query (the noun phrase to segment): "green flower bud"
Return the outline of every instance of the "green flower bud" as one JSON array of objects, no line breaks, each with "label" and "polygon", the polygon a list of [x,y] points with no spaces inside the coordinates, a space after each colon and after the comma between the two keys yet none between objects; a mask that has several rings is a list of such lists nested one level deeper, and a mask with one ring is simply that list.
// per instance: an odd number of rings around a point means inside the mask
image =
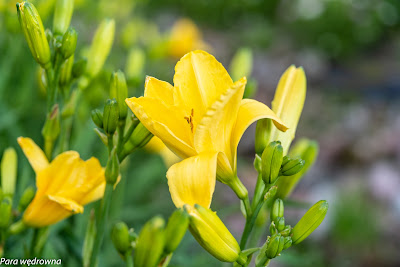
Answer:
[{"label": "green flower bud", "polygon": [[124,145],[122,155],[127,155],[131,153],[138,148],[140,148],[144,146],[150,141],[153,136],[153,134],[147,130],[147,128],[141,123],[139,123],[135,128],[129,139]]},{"label": "green flower bud", "polygon": [[262,175],[263,181],[267,184],[273,184],[276,180],[278,177],[282,162],[283,156],[283,149],[279,141],[274,141],[269,144],[264,150],[261,157],[262,161]]},{"label": "green flower bud", "polygon": [[75,53],[77,42],[77,33],[73,28],[69,28],[65,33],[63,36],[61,44],[60,51],[64,59],[68,59],[70,57]]},{"label": "green flower bud", "polygon": [[8,148],[4,151],[3,156],[1,162],[1,180],[2,190],[4,195],[8,195],[12,197],[14,195],[16,183],[17,175],[17,170],[18,160],[16,151],[12,148]]},{"label": "green flower bud", "polygon": [[34,58],[43,68],[48,69],[51,65],[51,57],[49,44],[46,38],[42,21],[34,5],[28,2],[23,2],[21,3],[17,3],[17,10],[19,21],[29,47]]},{"label": "green flower bud", "polygon": [[282,231],[280,231],[280,234],[285,237],[290,235],[292,229],[290,225],[286,225]]},{"label": "green flower bud", "polygon": [[55,7],[54,13],[53,26],[53,30],[55,34],[59,34],[61,35],[65,33],[65,32],[68,28],[69,27],[73,11],[74,1],[75,0],[57,0]]},{"label": "green flower bud", "polygon": [[292,241],[291,237],[288,236],[284,238],[284,243],[283,250],[287,249],[292,245]]},{"label": "green flower bud", "polygon": [[282,165],[284,165],[288,163],[291,159],[289,156],[284,156],[282,161]]},{"label": "green flower bud", "polygon": [[292,231],[292,238],[293,244],[298,244],[311,234],[322,222],[328,210],[328,204],[325,200],[321,200],[312,206],[294,227]]},{"label": "green flower bud", "polygon": [[103,115],[101,111],[97,109],[93,110],[92,110],[91,114],[92,120],[95,124],[97,127],[102,128],[103,128]]},{"label": "green flower bud", "polygon": [[255,169],[258,173],[261,173],[262,168],[261,161],[261,157],[257,154],[256,153],[255,158],[253,164],[253,165]]},{"label": "green flower bud", "polygon": [[[74,55],[71,56],[63,62],[60,68],[59,84],[61,87],[61,89],[65,90],[68,89],[64,87],[67,87],[69,85],[72,79],[72,69],[74,61]],[[68,91],[67,91],[63,93],[68,95]]]},{"label": "green flower bud", "polygon": [[305,161],[299,158],[295,159],[292,159],[283,165],[282,164],[282,168],[280,174],[284,176],[290,176],[300,172],[303,167],[305,163]]},{"label": "green flower bud", "polygon": [[277,234],[272,236],[268,243],[268,248],[267,246],[266,254],[267,258],[272,259],[278,256],[283,249],[284,245],[284,237],[283,237],[279,234]]},{"label": "green flower bud", "polygon": [[57,138],[59,136],[60,130],[59,105],[57,104],[53,106],[52,110],[47,116],[46,121],[43,127],[42,131],[42,135],[44,138],[46,143],[47,142],[54,142]]},{"label": "green flower bud", "polygon": [[74,78],[78,78],[84,74],[85,73],[87,64],[87,60],[85,59],[79,59],[81,60],[77,60],[73,65],[72,70],[72,75]]},{"label": "green flower bud", "polygon": [[126,119],[128,108],[125,102],[125,100],[128,96],[128,90],[125,78],[125,76],[122,71],[118,71],[113,73],[111,77],[110,93],[110,97],[116,99],[118,104],[120,120],[123,121]]},{"label": "green flower bud", "polygon": [[277,233],[277,229],[276,228],[275,223],[276,222],[272,221],[269,228],[270,234],[273,235]]},{"label": "green flower bud", "polygon": [[274,202],[271,211],[271,221],[275,221],[276,223],[276,218],[279,217],[283,217],[284,215],[284,205],[282,200],[278,198]]},{"label": "green flower bud", "polygon": [[256,127],[255,142],[255,150],[258,155],[262,155],[263,152],[269,143],[270,135],[271,131],[272,123],[270,119],[262,119],[257,121]]},{"label": "green flower bud", "polygon": [[108,99],[106,103],[103,114],[103,128],[107,135],[113,135],[116,130],[118,124],[119,114],[118,105],[116,100],[114,99]]},{"label": "green flower bud", "polygon": [[161,217],[155,217],[147,222],[144,226],[140,233],[138,238],[134,256],[134,265],[142,267],[155,267],[159,263],[164,247],[165,242],[164,221]]},{"label": "green flower bud", "polygon": [[31,186],[25,189],[19,201],[18,207],[18,211],[21,212],[25,210],[33,199],[35,195],[35,189]]},{"label": "green flower bud", "polygon": [[233,80],[235,81],[240,79],[243,77],[248,77],[251,75],[253,62],[253,57],[251,49],[247,48],[240,48],[235,54],[231,62],[230,66],[229,71]]},{"label": "green flower bud", "polygon": [[237,262],[243,265],[246,261],[243,262],[243,258],[240,255],[241,250],[236,240],[229,231],[217,215],[217,214],[209,209],[204,208],[196,204],[194,208],[188,205],[183,206],[188,212],[190,216],[190,220],[189,229],[193,236],[204,249],[220,261],[227,262]]},{"label": "green flower bud", "polygon": [[189,216],[187,212],[182,209],[178,209],[174,211],[174,212],[170,217],[165,231],[166,241],[165,247],[164,250],[167,254],[174,252],[180,243],[186,232],[189,224]]},{"label": "green flower bud", "polygon": [[272,186],[265,195],[264,198],[264,200],[266,200],[270,199],[274,197],[276,193],[278,188],[276,187],[278,186]]},{"label": "green flower bud", "polygon": [[110,184],[115,184],[118,178],[120,169],[120,164],[118,158],[118,156],[116,152],[116,148],[114,148],[111,152],[106,166],[105,173],[106,182]]},{"label": "green flower bud", "polygon": [[105,146],[108,146],[108,139],[107,135],[106,135],[97,128],[94,128],[95,133],[96,133]]},{"label": "green flower bud", "polygon": [[127,226],[124,222],[117,222],[113,227],[111,233],[111,239],[115,247],[119,253],[123,255],[127,252],[132,249],[129,232],[129,230]]},{"label": "green flower bud", "polygon": [[0,229],[8,227],[9,222],[11,217],[12,206],[12,202],[10,197],[4,197],[1,202],[0,205]]},{"label": "green flower bud", "polygon": [[279,232],[283,231],[285,227],[285,221],[284,217],[277,217],[276,220],[276,225],[277,225],[276,227]]},{"label": "green flower bud", "polygon": [[42,67],[38,66],[37,76],[37,80],[39,87],[40,92],[42,96],[45,96],[47,91],[48,84],[47,75],[46,77],[46,72]]},{"label": "green flower bud", "polygon": [[86,71],[89,77],[93,77],[97,75],[103,66],[105,61],[107,58],[111,49],[114,39],[115,25],[115,21],[111,19],[105,19],[99,26],[94,36],[88,55],[88,59]]},{"label": "green flower bud", "polygon": [[144,68],[146,61],[146,57],[145,53],[142,49],[138,48],[134,48],[129,51],[125,69],[126,72],[126,76],[128,80],[140,80],[143,76]]}]

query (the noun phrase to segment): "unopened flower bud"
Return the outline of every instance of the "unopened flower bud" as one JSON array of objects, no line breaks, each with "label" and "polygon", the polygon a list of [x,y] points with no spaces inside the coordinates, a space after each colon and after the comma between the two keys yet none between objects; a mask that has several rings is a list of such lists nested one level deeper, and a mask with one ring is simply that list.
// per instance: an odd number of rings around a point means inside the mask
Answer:
[{"label": "unopened flower bud", "polygon": [[285,221],[284,217],[277,217],[276,220],[276,227],[278,231],[279,232],[283,231],[285,227]]},{"label": "unopened flower bud", "polygon": [[125,100],[128,96],[128,90],[126,82],[124,73],[120,70],[117,70],[119,71],[113,73],[111,77],[110,88],[110,97],[116,99],[118,104],[119,110],[119,120],[124,121],[127,115],[128,109]]},{"label": "unopened flower bud", "polygon": [[25,210],[33,199],[35,195],[35,190],[31,185],[24,190],[22,195],[19,201],[18,207],[18,211],[21,212]]},{"label": "unopened flower bud", "polygon": [[278,187],[277,189],[277,186],[272,186],[265,195],[264,198],[264,200],[267,200],[272,198],[276,195]]},{"label": "unopened flower bud", "polygon": [[298,244],[311,234],[322,222],[328,210],[328,204],[326,200],[321,200],[312,206],[294,227],[292,231],[292,238],[293,244]]},{"label": "unopened flower bud", "polygon": [[187,212],[182,209],[178,209],[174,211],[174,213],[170,216],[165,232],[166,238],[166,242],[164,250],[167,254],[174,252],[180,243],[186,232],[189,224],[189,216]]},{"label": "unopened flower bud", "polygon": [[257,154],[261,156],[264,150],[267,146],[269,143],[270,136],[271,132],[272,123],[270,119],[262,119],[257,121],[256,127],[255,142],[255,150]]},{"label": "unopened flower bud", "polygon": [[8,226],[11,216],[12,206],[12,202],[10,197],[3,197],[3,198],[0,203],[0,230],[1,228],[5,228]]},{"label": "unopened flower bud", "polygon": [[127,226],[124,222],[117,222],[113,227],[111,233],[111,239],[115,247],[119,253],[123,255],[128,251],[132,249],[131,243],[130,240],[129,230]]},{"label": "unopened flower bud", "polygon": [[277,231],[276,226],[274,221],[272,221],[269,228],[270,234],[273,235],[277,233]]},{"label": "unopened flower bud", "polygon": [[97,127],[102,128],[103,128],[103,115],[101,111],[97,109],[93,110],[92,110],[91,114],[92,120],[95,124]]},{"label": "unopened flower bud", "polygon": [[117,182],[119,174],[120,169],[120,165],[116,151],[116,148],[114,148],[111,152],[106,166],[105,173],[106,182],[109,184],[114,184]]},{"label": "unopened flower bud", "polygon": [[74,55],[71,56],[63,62],[60,68],[59,84],[61,87],[61,89],[66,90],[64,93],[67,94],[68,92],[65,87],[67,87],[70,83],[72,79],[72,69],[74,61]]},{"label": "unopened flower bud", "polygon": [[271,211],[271,221],[275,221],[276,223],[276,218],[279,217],[283,217],[284,215],[284,205],[282,200],[278,198],[274,202]]},{"label": "unopened flower bud", "polygon": [[285,237],[290,235],[292,229],[290,225],[286,225],[282,231],[280,231],[280,234]]},{"label": "unopened flower bud", "polygon": [[279,141],[274,141],[269,144],[264,150],[261,157],[262,161],[262,175],[263,181],[267,184],[273,184],[276,180],[278,177],[282,162],[283,156],[283,149]]},{"label": "unopened flower bud", "polygon": [[268,248],[267,246],[266,254],[267,258],[272,259],[278,256],[283,249],[284,245],[284,237],[283,237],[279,234],[277,234],[272,236],[268,243]]},{"label": "unopened flower bud", "polygon": [[150,141],[153,136],[153,134],[147,130],[147,128],[141,123],[139,123],[135,128],[133,132],[126,143],[124,145],[122,154],[127,155],[131,153],[135,150],[144,146]]},{"label": "unopened flower bud", "polygon": [[60,132],[60,124],[59,111],[59,107],[57,103],[56,105],[54,105],[51,111],[47,116],[46,121],[43,127],[42,132],[42,136],[44,137],[45,141],[55,141],[57,138]]},{"label": "unopened flower bud", "polygon": [[74,78],[78,78],[84,74],[86,70],[87,62],[87,60],[85,59],[80,59],[75,62],[74,63],[72,69],[72,75]]},{"label": "unopened flower bud", "polygon": [[16,182],[17,176],[17,170],[18,160],[16,152],[13,148],[8,148],[4,151],[3,156],[1,162],[1,180],[2,190],[4,195],[13,196],[15,191]]},{"label": "unopened flower bud", "polygon": [[118,124],[119,114],[118,105],[116,100],[114,99],[108,99],[106,103],[103,114],[103,128],[107,135],[113,135],[116,130]]},{"label": "unopened flower bud", "polygon": [[55,7],[54,13],[53,26],[53,30],[55,34],[59,34],[61,35],[65,33],[65,32],[68,28],[69,27],[73,11],[74,1],[75,0],[57,0]]},{"label": "unopened flower bud", "polygon": [[233,80],[235,81],[240,79],[243,77],[249,77],[252,71],[253,59],[253,57],[251,49],[247,48],[240,48],[235,54],[231,62],[230,66],[229,71]]},{"label": "unopened flower bud", "polygon": [[17,10],[19,21],[29,47],[34,58],[43,68],[48,69],[51,65],[51,57],[49,44],[46,37],[41,18],[34,5],[28,2],[23,2],[21,3],[17,3]]},{"label": "unopened flower bud", "polygon": [[283,250],[287,249],[292,245],[292,241],[291,237],[288,236],[284,238],[284,243]]},{"label": "unopened flower bud", "polygon": [[153,267],[157,266],[158,262],[163,251],[165,242],[164,221],[161,217],[155,217],[147,222],[144,226],[140,233],[138,238],[134,256],[134,265],[142,267]]},{"label": "unopened flower bud", "polygon": [[65,33],[63,36],[61,44],[60,51],[64,59],[68,59],[70,57],[75,53],[77,42],[77,33],[73,28],[69,28]]},{"label": "unopened flower bud", "polygon": [[101,23],[97,29],[94,36],[90,49],[88,56],[88,59],[86,71],[89,77],[93,77],[97,75],[103,66],[108,56],[112,46],[114,39],[115,25],[115,21],[111,19],[104,19]]},{"label": "unopened flower bud", "polygon": [[132,49],[131,49],[128,55],[127,61],[125,69],[126,72],[126,76],[128,80],[134,80],[136,81],[142,78],[146,61],[146,57],[145,53],[142,49],[138,48],[134,48]]},{"label": "unopened flower bud", "polygon": [[286,164],[282,165],[282,168],[280,174],[284,176],[290,176],[300,172],[303,167],[305,163],[305,161],[299,158],[295,159],[293,159],[289,160]]},{"label": "unopened flower bud", "polygon": [[196,204],[194,208],[188,205],[183,206],[188,212],[190,216],[190,221],[189,228],[191,233],[203,248],[217,259],[224,262],[235,262],[239,260],[241,264],[244,264],[240,255],[241,250],[236,240],[229,231],[220,219],[215,212]]},{"label": "unopened flower bud", "polygon": [[37,76],[37,80],[39,87],[40,92],[42,96],[45,96],[47,92],[48,82],[46,74],[46,71],[40,66],[38,66]]}]

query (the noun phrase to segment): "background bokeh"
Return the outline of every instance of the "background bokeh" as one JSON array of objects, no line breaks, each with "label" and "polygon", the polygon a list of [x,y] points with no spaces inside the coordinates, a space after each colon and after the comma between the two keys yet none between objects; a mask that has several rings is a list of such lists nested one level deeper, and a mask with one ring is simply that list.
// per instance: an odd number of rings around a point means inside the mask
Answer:
[{"label": "background bokeh", "polygon": [[[130,96],[142,95],[145,74],[172,82],[176,61],[188,50],[200,48],[210,51],[227,69],[236,51],[245,47],[251,50],[254,57],[251,76],[254,98],[270,105],[279,77],[290,64],[304,66],[308,81],[307,96],[296,137],[306,137],[319,141],[320,153],[317,161],[286,203],[286,221],[293,225],[311,204],[321,199],[327,199],[331,207],[323,224],[302,244],[284,252],[282,256],[272,262],[271,266],[400,266],[400,232],[400,70],[400,0],[241,0],[222,1],[208,0],[189,1],[179,0],[126,0],[106,1],[75,0],[75,10],[71,24],[79,33],[78,46],[79,56],[84,57],[96,27],[104,17],[116,18],[116,38],[105,68],[85,92],[79,108],[70,146],[85,158],[95,155],[105,164],[106,150],[93,131],[94,126],[89,115],[93,108],[101,108],[108,97],[108,81],[112,71],[122,69],[128,75]],[[34,185],[34,174],[16,142],[17,137],[26,135],[42,145],[41,130],[45,117],[45,97],[37,82],[38,70],[20,30],[15,8],[16,1],[0,0],[0,154],[10,145],[17,149],[19,158],[17,196],[29,185]],[[145,221],[158,213],[167,218],[174,208],[169,195],[165,173],[167,169],[161,156],[143,150],[131,155],[122,168],[123,177],[112,206],[112,222],[122,220],[139,231]],[[94,204],[85,208],[85,214],[73,217],[53,227],[44,253],[47,258],[62,258],[66,266],[78,266],[87,219]],[[212,206],[238,239],[244,224],[237,200],[227,185],[218,184]],[[219,266],[223,265],[206,253],[188,233],[174,255],[170,266]],[[246,132],[239,147],[239,175],[251,193],[255,185],[256,173],[251,165],[254,155],[254,126]],[[121,266],[123,262],[110,242],[105,242],[99,266]],[[46,27],[51,27],[54,0],[34,0]],[[9,244],[11,248],[10,257],[19,257],[30,240],[28,234],[22,238],[11,238]]]}]

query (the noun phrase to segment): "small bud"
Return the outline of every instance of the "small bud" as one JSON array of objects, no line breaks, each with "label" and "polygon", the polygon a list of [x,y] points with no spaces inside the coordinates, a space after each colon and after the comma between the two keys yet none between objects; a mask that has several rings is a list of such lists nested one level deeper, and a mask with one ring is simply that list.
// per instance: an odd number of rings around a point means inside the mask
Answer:
[{"label": "small bud", "polygon": [[107,135],[106,135],[97,128],[94,128],[95,133],[96,133],[105,146],[108,146],[108,139]]},{"label": "small bud", "polygon": [[261,157],[257,154],[256,153],[255,158],[253,164],[253,165],[255,169],[258,173],[261,173],[262,169],[261,162]]},{"label": "small bud", "polygon": [[267,251],[266,249],[266,254],[267,258],[272,259],[278,256],[283,249],[284,243],[284,237],[283,237],[279,234],[277,234],[272,236],[268,244]]},{"label": "small bud", "polygon": [[186,232],[189,224],[189,216],[187,212],[182,209],[178,209],[174,211],[174,213],[170,216],[165,232],[166,238],[166,242],[164,250],[167,254],[174,252],[180,243]]},{"label": "small bud", "polygon": [[282,200],[278,198],[274,202],[271,211],[271,221],[275,221],[276,223],[276,218],[279,217],[283,217],[284,215],[284,205]]},{"label": "small bud", "polygon": [[55,141],[57,138],[60,132],[60,123],[59,112],[59,108],[58,104],[57,104],[53,106],[52,110],[47,116],[46,121],[43,127],[42,132],[42,136],[44,137],[45,141]]},{"label": "small bud", "polygon": [[277,186],[272,186],[265,195],[264,198],[264,200],[267,200],[272,198],[276,195],[278,187],[277,189]]},{"label": "small bud", "polygon": [[283,156],[283,149],[279,141],[274,141],[269,144],[264,150],[261,157],[262,161],[262,177],[265,183],[268,184],[273,184],[276,180],[278,177],[282,162]]},{"label": "small bud", "polygon": [[131,153],[135,150],[144,146],[148,143],[153,136],[153,134],[147,130],[147,128],[141,123],[139,123],[135,128],[133,132],[128,140],[124,145],[122,154],[127,155]]},{"label": "small bud", "polygon": [[78,78],[84,74],[85,73],[87,64],[87,60],[85,59],[79,59],[81,60],[77,60],[73,65],[72,70],[72,75],[74,78]]},{"label": "small bud", "polygon": [[34,5],[28,2],[24,2],[20,3],[17,3],[17,10],[19,21],[25,36],[27,42],[32,54],[34,58],[43,68],[48,69],[51,65],[51,60],[50,49],[49,44],[46,38],[41,18]]},{"label": "small bud", "polygon": [[37,80],[39,87],[40,92],[42,96],[45,96],[47,92],[48,82],[46,74],[46,72],[42,67],[38,66],[37,76]]},{"label": "small bud", "polygon": [[119,114],[118,105],[116,100],[114,99],[108,99],[106,103],[103,114],[103,128],[107,135],[113,135],[116,130],[118,124]]},{"label": "small bud", "polygon": [[[66,90],[65,86],[66,87],[68,87],[72,79],[72,69],[74,61],[74,55],[71,56],[63,62],[60,68],[59,84],[61,87],[61,89]],[[66,91],[65,94],[68,94],[68,91]]]},{"label": "small bud", "polygon": [[0,215],[1,213],[0,220],[0,229],[8,227],[9,222],[11,217],[12,206],[12,202],[10,197],[4,197],[1,202],[0,205]]},{"label": "small bud", "polygon": [[3,156],[1,162],[1,182],[3,193],[4,195],[13,196],[15,191],[16,182],[17,176],[17,170],[18,160],[16,152],[13,148],[8,148],[4,151]]},{"label": "small bud", "polygon": [[127,252],[132,249],[131,243],[130,240],[129,230],[127,226],[124,222],[117,222],[113,227],[111,233],[111,239],[115,247],[119,253],[123,255]]},{"label": "small bud", "polygon": [[92,120],[95,124],[98,127],[102,129],[103,127],[103,115],[101,111],[97,109],[93,110],[92,110],[91,114]]},{"label": "small bud", "polygon": [[119,163],[118,156],[116,152],[116,148],[115,148],[112,150],[107,163],[105,173],[106,182],[110,184],[115,184],[118,178],[120,169]]},{"label": "small bud", "polygon": [[63,36],[60,49],[61,55],[62,55],[64,59],[68,59],[70,57],[75,53],[77,42],[77,33],[73,28],[69,28],[65,33]]},{"label": "small bud", "polygon": [[284,156],[282,162],[282,166],[288,163],[291,159],[289,156]]},{"label": "small bud", "polygon": [[292,241],[291,237],[288,236],[284,238],[284,243],[283,250],[287,249],[292,245]]},{"label": "small bud", "polygon": [[276,227],[278,231],[279,232],[283,231],[285,227],[285,221],[284,217],[277,217],[276,220]]},{"label": "small bud", "polygon": [[25,210],[33,199],[35,195],[35,189],[31,186],[27,188],[26,188],[23,193],[19,201],[18,207],[18,211],[21,212]]},{"label": "small bud", "polygon": [[290,225],[286,225],[282,231],[280,231],[280,234],[285,237],[290,235],[292,229]]},{"label": "small bud", "polygon": [[68,28],[69,27],[73,11],[74,1],[75,0],[57,0],[55,7],[54,13],[53,26],[53,30],[55,34],[59,34],[61,35],[65,33],[65,32]]},{"label": "small bud", "polygon": [[270,234],[273,235],[277,233],[277,229],[276,228],[275,223],[276,222],[272,221],[269,228]]},{"label": "small bud", "polygon": [[253,57],[251,49],[247,48],[240,48],[235,54],[231,62],[230,66],[229,71],[233,80],[235,81],[240,79],[243,77],[248,77],[251,75],[253,62]]},{"label": "small bud", "polygon": [[113,73],[111,77],[110,88],[110,97],[116,99],[118,104],[119,110],[119,117],[122,122],[126,119],[128,109],[125,100],[128,96],[128,90],[126,82],[124,73],[123,72],[119,70],[119,71]]},{"label": "small bud", "polygon": [[303,167],[305,163],[305,161],[299,158],[295,159],[292,159],[290,160],[282,166],[282,170],[281,170],[280,174],[284,176],[290,176],[300,172]]},{"label": "small bud", "polygon": [[194,208],[188,205],[183,206],[188,212],[190,216],[190,221],[189,228],[191,233],[203,248],[217,259],[224,262],[235,262],[240,259],[239,255],[241,251],[239,246],[236,240],[229,231],[224,224],[219,218],[216,213],[208,209],[202,207],[196,204]]},{"label": "small bud", "polygon": [[165,242],[164,221],[161,217],[155,217],[147,222],[144,226],[139,235],[134,255],[134,265],[142,267],[153,267],[157,266],[163,251]]},{"label": "small bud", "polygon": [[112,46],[114,39],[115,25],[115,21],[111,19],[105,19],[99,26],[96,31],[88,55],[88,59],[86,71],[89,77],[93,77],[97,75],[102,68],[104,63],[108,56]]},{"label": "small bud", "polygon": [[255,143],[255,150],[257,154],[261,156],[265,148],[266,148],[269,143],[270,136],[272,125],[272,123],[270,119],[262,119],[257,122],[256,126]]},{"label": "small bud", "polygon": [[292,231],[292,238],[293,244],[297,244],[301,242],[313,232],[322,222],[328,210],[328,204],[325,200],[321,200],[312,206],[294,227]]}]

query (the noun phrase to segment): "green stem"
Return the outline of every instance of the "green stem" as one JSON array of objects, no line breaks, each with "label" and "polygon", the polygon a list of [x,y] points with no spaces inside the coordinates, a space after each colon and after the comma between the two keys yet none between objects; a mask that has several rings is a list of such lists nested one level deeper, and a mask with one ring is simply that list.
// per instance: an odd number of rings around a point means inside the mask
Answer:
[{"label": "green stem", "polygon": [[256,187],[255,188],[254,195],[252,203],[252,210],[254,210],[256,208],[257,204],[263,196],[262,193],[265,188],[265,184],[262,178],[261,172],[260,174],[259,172],[257,179]]},{"label": "green stem", "polygon": [[270,259],[269,259],[265,256],[264,256],[261,261],[256,264],[256,267],[267,267],[269,265],[270,261]]},{"label": "green stem", "polygon": [[30,257],[40,257],[41,255],[48,236],[49,234],[49,227],[44,227],[40,228],[35,228],[34,230],[34,234],[32,239],[31,248]]},{"label": "green stem", "polygon": [[65,151],[68,150],[69,146],[69,140],[72,127],[73,119],[73,117],[67,117],[69,118],[64,118],[61,122],[61,130],[59,140],[59,154],[60,154]]},{"label": "green stem", "polygon": [[125,122],[125,120],[119,123],[118,130],[118,136],[117,151],[118,155],[120,153],[123,147],[124,141]]},{"label": "green stem", "polygon": [[114,147],[113,142],[113,135],[108,135],[108,154],[110,155],[113,148]]},{"label": "green stem", "polygon": [[129,252],[126,252],[125,257],[126,266],[129,267],[133,267],[134,265],[132,255],[131,256],[131,251],[127,251]]},{"label": "green stem", "polygon": [[162,263],[161,267],[167,267],[169,264],[172,258],[173,253],[171,253],[169,254],[165,257],[163,262]]},{"label": "green stem", "polygon": [[90,258],[90,267],[95,267],[97,262],[97,257],[101,246],[108,217],[109,210],[111,202],[113,190],[113,184],[107,183],[106,186],[103,199],[102,198],[101,205],[99,211],[99,213],[97,225],[97,229],[91,257]]}]

